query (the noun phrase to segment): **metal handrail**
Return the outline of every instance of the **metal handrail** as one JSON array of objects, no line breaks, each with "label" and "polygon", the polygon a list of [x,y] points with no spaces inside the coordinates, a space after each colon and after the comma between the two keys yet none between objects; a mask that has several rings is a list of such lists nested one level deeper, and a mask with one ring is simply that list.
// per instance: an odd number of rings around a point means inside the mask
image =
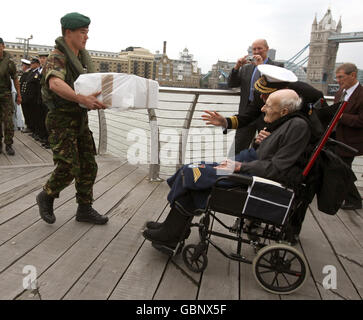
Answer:
[{"label": "metal handrail", "polygon": [[[182,133],[181,138],[179,141],[179,156],[178,154],[179,166],[184,163],[186,151],[189,132],[194,115],[197,103],[198,103],[200,96],[239,96],[240,94],[239,89],[226,90],[212,89],[177,88],[165,87],[159,87],[159,93],[180,94],[188,94],[195,95],[188,109],[186,112],[184,123],[182,127]],[[154,109],[148,109],[148,120],[150,128],[150,153],[149,176],[149,181],[162,181],[159,176],[160,170],[160,135],[158,122],[158,118]],[[105,114],[104,110],[98,110],[99,135],[98,154],[105,154],[107,151],[107,126]],[[326,96],[325,99],[330,103],[333,101],[334,97]],[[163,102],[168,102],[168,100],[162,99]]]}]

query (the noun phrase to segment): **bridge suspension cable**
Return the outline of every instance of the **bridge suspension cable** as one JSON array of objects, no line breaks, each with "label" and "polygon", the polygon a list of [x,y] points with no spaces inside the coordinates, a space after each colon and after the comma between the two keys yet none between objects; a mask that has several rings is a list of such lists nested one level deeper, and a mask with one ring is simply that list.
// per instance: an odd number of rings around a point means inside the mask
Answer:
[{"label": "bridge suspension cable", "polygon": [[302,55],[310,45],[310,43],[307,44],[307,45],[292,57],[286,61],[286,63],[290,63],[290,62],[292,63]]}]

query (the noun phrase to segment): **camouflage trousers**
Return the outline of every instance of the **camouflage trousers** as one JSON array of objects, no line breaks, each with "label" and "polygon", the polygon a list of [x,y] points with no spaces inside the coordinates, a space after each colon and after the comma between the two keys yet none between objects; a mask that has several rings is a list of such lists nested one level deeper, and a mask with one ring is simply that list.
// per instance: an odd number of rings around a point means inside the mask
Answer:
[{"label": "camouflage trousers", "polygon": [[[13,145],[14,129],[13,117],[14,113],[14,106],[12,98],[12,95],[7,93],[0,96],[0,124],[2,124],[2,128],[4,129],[4,143],[7,145]],[[0,131],[0,137],[2,140],[3,135],[2,131],[1,133]]]},{"label": "camouflage trousers", "polygon": [[49,141],[53,154],[53,160],[56,166],[51,176],[44,186],[44,190],[51,196],[57,198],[60,192],[70,184],[75,178],[76,198],[79,204],[91,204],[93,201],[93,187],[97,173],[97,164],[95,160],[96,150],[93,138],[92,133],[89,129],[87,115],[84,119],[78,114],[73,113],[57,112],[52,111],[48,113],[46,120],[46,126],[49,133]]}]

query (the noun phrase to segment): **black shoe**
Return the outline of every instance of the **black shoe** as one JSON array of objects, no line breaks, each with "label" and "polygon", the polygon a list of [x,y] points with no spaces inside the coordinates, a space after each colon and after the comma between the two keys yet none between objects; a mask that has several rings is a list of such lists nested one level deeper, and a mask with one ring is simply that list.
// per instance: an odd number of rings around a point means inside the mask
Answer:
[{"label": "black shoe", "polygon": [[22,130],[22,133],[31,133],[32,131],[28,128],[26,128]]},{"label": "black shoe", "polygon": [[148,221],[147,223],[146,221],[145,228],[148,229],[157,229],[161,228],[162,224],[162,223],[152,221]]},{"label": "black shoe", "polygon": [[13,149],[11,145],[6,145],[6,153],[11,156],[14,156],[15,155],[15,151]]},{"label": "black shoe", "polygon": [[39,207],[39,212],[42,219],[46,222],[50,224],[53,224],[56,220],[53,209],[54,198],[50,196],[43,190],[36,196],[36,200]]},{"label": "black shoe", "polygon": [[107,216],[104,216],[100,214],[94,209],[92,208],[91,204],[79,204],[76,215],[76,221],[81,222],[87,222],[100,225],[106,224],[109,220]]},{"label": "black shoe", "polygon": [[344,210],[355,210],[362,209],[362,205],[360,204],[361,205],[357,205],[349,203],[345,203],[343,204],[342,204],[340,208]]},{"label": "black shoe", "polygon": [[172,207],[168,215],[160,228],[156,229],[147,229],[143,231],[143,236],[148,240],[152,242],[157,245],[163,245],[175,248],[180,241],[184,240],[189,237],[190,233],[190,228],[187,224],[190,217],[185,215],[175,207]]},{"label": "black shoe", "polygon": [[2,152],[2,142],[0,142],[0,155]]}]

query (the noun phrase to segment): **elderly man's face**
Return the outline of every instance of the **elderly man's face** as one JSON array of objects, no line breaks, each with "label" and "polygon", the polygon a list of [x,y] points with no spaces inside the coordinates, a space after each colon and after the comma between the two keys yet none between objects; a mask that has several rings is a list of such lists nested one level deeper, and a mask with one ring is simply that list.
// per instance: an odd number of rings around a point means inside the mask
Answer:
[{"label": "elderly man's face", "polygon": [[268,52],[269,48],[266,45],[264,41],[255,41],[252,45],[252,49],[253,55],[259,55],[265,60],[267,57]]},{"label": "elderly man's face", "polygon": [[341,89],[346,89],[346,90],[353,86],[356,82],[357,81],[356,76],[356,72],[352,72],[349,74],[347,74],[343,71],[345,70],[339,70],[336,74],[336,79]]},{"label": "elderly man's face", "polygon": [[270,95],[267,99],[264,106],[260,110],[265,113],[264,121],[267,123],[271,123],[277,120],[288,113],[288,109],[281,109],[280,106],[280,99],[278,96],[274,95]]}]

